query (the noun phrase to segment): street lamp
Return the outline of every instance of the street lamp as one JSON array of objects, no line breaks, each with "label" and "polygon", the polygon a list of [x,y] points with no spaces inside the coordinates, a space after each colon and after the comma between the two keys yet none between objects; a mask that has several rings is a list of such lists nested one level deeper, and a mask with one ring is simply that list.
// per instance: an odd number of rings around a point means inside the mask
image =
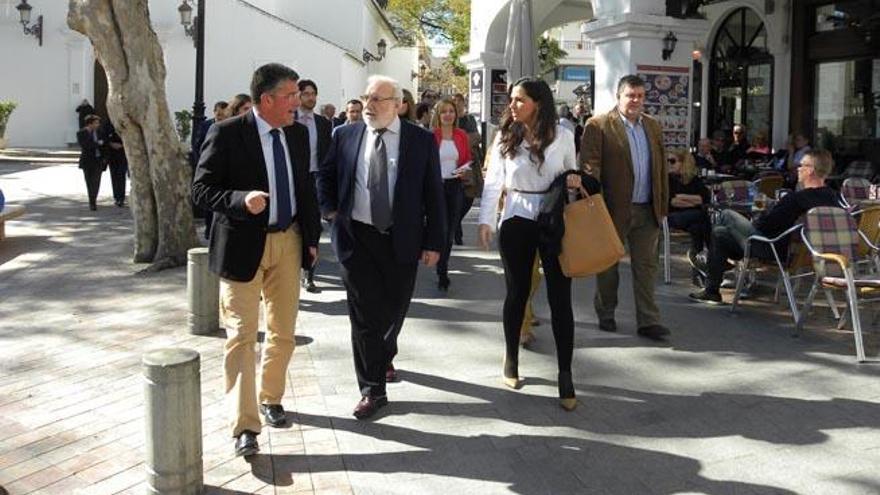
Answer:
[{"label": "street lamp", "polygon": [[662,60],[668,60],[671,56],[675,49],[677,41],[675,34],[670,30],[667,35],[663,38]]},{"label": "street lamp", "polygon": [[[178,9],[183,27],[187,36],[193,37],[196,53],[195,82],[194,102],[193,106],[191,142],[193,149],[197,143],[200,128],[205,120],[205,108],[203,91],[204,87],[204,57],[205,45],[204,40],[205,0],[198,0],[197,5],[197,16],[193,18],[192,13],[193,9],[189,4],[188,0],[183,0]],[[194,161],[196,153],[190,155]]]},{"label": "street lamp", "polygon": [[387,44],[383,37],[377,44],[377,51],[378,55],[373,54],[364,48],[362,56],[364,62],[367,63],[371,61],[381,61],[386,56]]},{"label": "street lamp", "polygon": [[32,35],[38,38],[39,46],[42,46],[43,20],[43,16],[39,15],[36,22],[31,26],[30,26],[32,6],[28,5],[27,0],[21,0],[21,3],[15,7],[19,11],[20,21],[23,27],[23,31],[25,35]]}]

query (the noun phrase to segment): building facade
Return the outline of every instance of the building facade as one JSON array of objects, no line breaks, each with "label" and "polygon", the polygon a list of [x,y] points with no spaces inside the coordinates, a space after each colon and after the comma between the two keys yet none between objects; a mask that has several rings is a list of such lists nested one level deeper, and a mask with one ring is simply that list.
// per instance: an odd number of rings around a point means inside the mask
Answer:
[{"label": "building facade", "polygon": [[[369,74],[384,74],[398,79],[404,87],[413,88],[418,68],[418,49],[400,44],[384,12],[385,2],[374,0],[302,0],[295,2],[280,0],[212,0],[205,5],[205,103],[209,112],[215,101],[228,99],[238,93],[247,93],[251,74],[262,63],[279,62],[293,67],[302,77],[314,80],[319,88],[319,103],[334,103],[340,110],[344,101],[360,96]],[[87,39],[66,27],[67,2],[55,0],[30,0],[33,20],[43,15],[43,41],[40,47],[36,38],[24,34],[15,7],[21,0],[0,0],[0,60],[6,68],[0,82],[0,100],[11,100],[19,103],[7,126],[6,136],[10,147],[63,147],[75,142],[77,119],[74,110],[83,99],[88,99],[100,113],[107,90],[106,80]],[[167,73],[166,89],[170,111],[193,109],[196,52],[192,39],[185,34],[178,12],[179,0],[150,0],[149,5],[152,25],[162,45]],[[377,56],[379,40],[386,40],[386,56],[378,61],[365,57],[365,50]]]},{"label": "building facade", "polygon": [[[719,132],[729,135],[734,123],[746,124],[750,139],[762,133],[774,148],[785,148],[790,133],[804,133],[815,145],[832,150],[840,165],[855,160],[869,160],[880,171],[880,0],[718,0],[706,2],[627,0],[546,0],[530,2],[535,33],[551,32],[566,51],[575,46],[592,49],[582,62],[561,61],[561,65],[593,66],[591,77],[594,112],[604,112],[614,107],[614,86],[621,75],[639,73],[649,82],[647,109],[662,121],[668,146],[694,145],[697,139]],[[505,104],[500,76],[504,71],[505,38],[511,0],[481,0],[472,2],[471,52],[462,60],[471,69],[472,110],[491,124]],[[562,66],[556,87],[558,100],[570,102],[566,68]],[[585,78],[584,71],[577,68],[571,76]],[[675,43],[671,53],[667,42],[674,37]],[[584,22],[582,31],[572,28]]]}]

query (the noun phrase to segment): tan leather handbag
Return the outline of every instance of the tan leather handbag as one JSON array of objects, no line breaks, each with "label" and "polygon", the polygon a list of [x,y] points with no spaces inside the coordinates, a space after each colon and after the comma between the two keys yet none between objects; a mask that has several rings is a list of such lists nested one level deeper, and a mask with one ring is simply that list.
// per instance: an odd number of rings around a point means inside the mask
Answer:
[{"label": "tan leather handbag", "polygon": [[596,274],[609,268],[620,260],[626,252],[618,235],[604,201],[600,193],[589,195],[582,186],[579,193],[582,198],[564,205],[563,216],[565,230],[562,240],[559,261],[564,275],[568,277],[582,277]]}]

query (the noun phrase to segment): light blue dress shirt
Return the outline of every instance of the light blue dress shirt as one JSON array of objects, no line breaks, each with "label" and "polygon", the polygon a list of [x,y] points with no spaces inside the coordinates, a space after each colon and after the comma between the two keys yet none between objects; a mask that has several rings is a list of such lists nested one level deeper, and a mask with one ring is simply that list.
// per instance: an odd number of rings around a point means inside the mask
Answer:
[{"label": "light blue dress shirt", "polygon": [[627,135],[633,168],[634,179],[632,201],[634,203],[649,203],[651,199],[652,187],[650,161],[650,150],[645,128],[641,115],[634,124],[626,118],[621,113],[620,117],[623,123]]}]

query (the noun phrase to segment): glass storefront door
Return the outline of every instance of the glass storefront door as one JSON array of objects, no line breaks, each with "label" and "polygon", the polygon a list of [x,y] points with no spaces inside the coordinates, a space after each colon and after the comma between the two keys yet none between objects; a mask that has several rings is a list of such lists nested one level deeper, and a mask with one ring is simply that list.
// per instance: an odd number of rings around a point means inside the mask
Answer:
[{"label": "glass storefront door", "polygon": [[822,62],[815,65],[815,80],[813,133],[816,145],[832,151],[840,160],[846,160],[838,166],[845,166],[849,161],[869,156],[880,135],[880,78],[880,58],[862,58],[864,59]]},{"label": "glass storefront door", "polygon": [[747,129],[747,135],[750,140],[761,133],[767,140],[771,141],[772,123],[773,58],[767,48],[767,34],[764,24],[755,12],[748,8],[741,8],[734,11],[727,17],[716,35],[712,51],[710,78],[709,136],[716,131],[722,131],[729,136],[734,124],[744,124]]}]

